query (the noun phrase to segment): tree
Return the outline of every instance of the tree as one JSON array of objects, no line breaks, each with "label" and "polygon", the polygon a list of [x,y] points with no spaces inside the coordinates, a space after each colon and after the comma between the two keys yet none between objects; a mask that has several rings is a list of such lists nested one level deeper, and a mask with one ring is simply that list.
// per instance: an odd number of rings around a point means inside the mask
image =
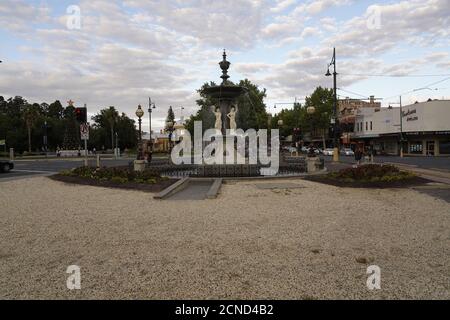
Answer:
[{"label": "tree", "polygon": [[116,108],[112,106],[108,108],[100,110],[100,112],[93,116],[92,119],[94,123],[92,127],[92,138],[90,141],[90,145],[100,149],[110,141],[112,144],[112,148],[114,148],[114,140],[115,138],[114,131],[116,132],[119,139],[119,148],[123,149],[136,147],[137,143],[137,136],[136,132],[135,121],[129,118],[123,112],[120,116]]},{"label": "tree", "polygon": [[80,141],[79,128],[76,119],[75,109],[72,105],[68,105],[63,112],[64,119],[63,120],[65,128],[63,143],[63,149],[68,150],[74,150],[80,148]]},{"label": "tree", "polygon": [[56,101],[50,104],[47,109],[46,115],[51,118],[57,119],[61,119],[63,117],[64,113],[64,109],[60,101],[58,100],[56,100]]},{"label": "tree", "polygon": [[173,124],[175,124],[175,115],[173,111],[172,106],[170,106],[168,110],[168,112],[166,120],[166,125],[165,129],[168,130],[169,128],[168,123],[171,122]]},{"label": "tree", "polygon": [[37,104],[33,104],[31,105],[27,105],[23,113],[23,118],[24,118],[27,129],[28,137],[28,152],[30,153],[32,152],[31,139],[31,131],[39,116],[40,116],[39,109]]},{"label": "tree", "polygon": [[333,113],[333,102],[334,100],[333,89],[323,88],[319,86],[315,90],[310,96],[306,98],[305,105],[305,109],[313,105],[316,109],[314,114],[309,116],[308,119],[310,131],[312,133],[318,133],[321,135],[323,143],[323,147],[326,148],[326,143],[325,141],[327,132],[329,131],[330,127],[331,118]]}]

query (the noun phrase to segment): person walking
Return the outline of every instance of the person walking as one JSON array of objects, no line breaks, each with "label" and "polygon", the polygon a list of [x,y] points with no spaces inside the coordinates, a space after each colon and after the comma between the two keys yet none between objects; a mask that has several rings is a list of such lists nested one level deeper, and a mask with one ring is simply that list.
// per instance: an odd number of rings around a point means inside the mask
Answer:
[{"label": "person walking", "polygon": [[362,156],[363,158],[363,153],[360,147],[357,147],[355,151],[355,155],[356,165],[359,166],[361,162]]}]

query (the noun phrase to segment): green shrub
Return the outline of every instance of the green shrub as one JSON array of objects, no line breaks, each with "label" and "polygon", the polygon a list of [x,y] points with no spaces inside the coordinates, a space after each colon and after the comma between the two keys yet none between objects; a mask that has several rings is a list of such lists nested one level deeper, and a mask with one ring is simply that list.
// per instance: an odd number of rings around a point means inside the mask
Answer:
[{"label": "green shrub", "polygon": [[113,177],[112,177],[110,181],[114,183],[124,184],[128,182],[128,179],[127,179],[123,177],[115,176]]},{"label": "green shrub", "polygon": [[153,184],[158,182],[161,178],[158,172],[150,169],[147,169],[142,172],[136,172],[126,167],[105,167],[101,168],[87,167],[81,167],[68,171],[64,171],[60,173],[61,175],[85,178],[88,179],[92,179],[100,181],[110,181],[116,183],[123,183],[132,182],[144,184],[145,183]]},{"label": "green shrub", "polygon": [[365,165],[354,168],[350,168],[344,169],[338,172],[329,173],[327,177],[336,180],[340,180],[346,182],[389,182],[400,181],[410,179],[415,177],[414,173],[401,171],[396,167],[392,165],[382,165],[368,164],[370,165]]}]

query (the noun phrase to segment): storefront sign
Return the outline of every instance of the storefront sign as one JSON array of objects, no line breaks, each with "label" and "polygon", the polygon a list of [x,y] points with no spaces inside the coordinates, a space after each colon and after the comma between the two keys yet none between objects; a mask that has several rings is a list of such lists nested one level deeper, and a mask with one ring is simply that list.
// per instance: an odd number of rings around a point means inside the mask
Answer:
[{"label": "storefront sign", "polygon": [[406,112],[403,111],[402,114],[403,117],[407,117],[406,121],[410,122],[411,121],[416,121],[418,120],[417,111],[416,109],[412,109],[414,110],[409,110]]}]

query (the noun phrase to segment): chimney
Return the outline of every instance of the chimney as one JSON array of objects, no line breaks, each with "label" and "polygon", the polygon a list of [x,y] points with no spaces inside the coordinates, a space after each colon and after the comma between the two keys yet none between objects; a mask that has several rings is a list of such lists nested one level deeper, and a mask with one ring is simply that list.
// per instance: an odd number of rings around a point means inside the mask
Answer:
[{"label": "chimney", "polygon": [[373,104],[374,104],[375,100],[375,96],[373,95],[371,95],[370,98],[370,103]]}]

